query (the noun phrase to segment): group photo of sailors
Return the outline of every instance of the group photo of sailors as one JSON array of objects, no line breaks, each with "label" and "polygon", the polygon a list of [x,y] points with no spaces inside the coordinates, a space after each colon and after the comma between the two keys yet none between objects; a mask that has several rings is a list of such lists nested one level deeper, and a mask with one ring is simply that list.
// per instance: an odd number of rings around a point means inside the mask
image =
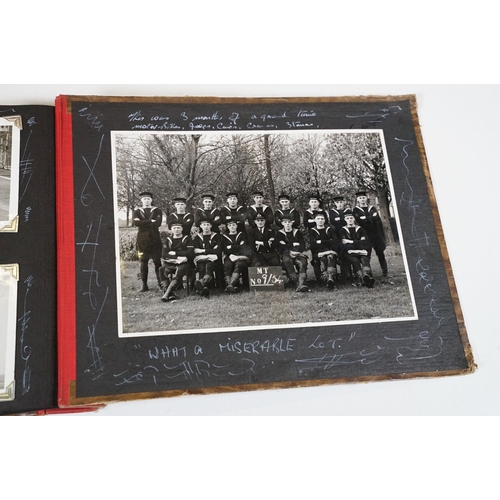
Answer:
[{"label": "group photo of sailors", "polygon": [[[283,193],[278,196],[279,207],[275,211],[268,205],[263,191],[256,190],[250,195],[254,202],[248,206],[239,203],[239,193],[232,191],[227,193],[224,200],[218,200],[211,192],[200,196],[200,206],[188,212],[186,198],[178,197],[172,200],[167,216],[163,210],[155,205],[155,193],[143,190],[139,195],[140,202],[133,213],[133,226],[137,228],[136,244],[139,267],[140,291],[161,290],[161,301],[167,303],[179,300],[180,294],[176,291],[184,288],[204,298],[209,298],[212,293],[236,294],[249,289],[248,269],[252,267],[280,267],[286,288],[302,293],[320,289],[335,292],[346,286],[373,288],[376,284],[371,268],[372,254],[376,255],[383,277],[388,277],[388,266],[384,251],[386,246],[382,221],[376,206],[370,204],[369,192],[359,189],[352,204],[341,194],[333,196],[334,208],[323,210],[321,197],[317,194],[310,194],[307,207],[294,207],[289,195]],[[154,266],[155,276],[149,274],[151,260]]]}]

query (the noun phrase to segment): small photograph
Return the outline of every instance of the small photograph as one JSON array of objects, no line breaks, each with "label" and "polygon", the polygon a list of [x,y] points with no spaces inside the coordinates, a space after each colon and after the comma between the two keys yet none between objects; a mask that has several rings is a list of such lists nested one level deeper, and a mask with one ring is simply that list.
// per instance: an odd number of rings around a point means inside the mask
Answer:
[{"label": "small photograph", "polygon": [[0,117],[0,231],[5,232],[16,232],[18,225],[18,207],[19,163],[20,133],[19,122],[18,117]]},{"label": "small photograph", "polygon": [[0,318],[3,318],[0,322],[0,402],[13,400],[15,384],[14,377],[15,355],[16,327],[18,277],[18,264],[12,264],[10,265],[0,265]]},{"label": "small photograph", "polygon": [[119,336],[127,337],[273,329],[390,321],[410,321],[418,319],[382,130],[321,130],[312,132],[160,133],[112,132],[115,207]]}]

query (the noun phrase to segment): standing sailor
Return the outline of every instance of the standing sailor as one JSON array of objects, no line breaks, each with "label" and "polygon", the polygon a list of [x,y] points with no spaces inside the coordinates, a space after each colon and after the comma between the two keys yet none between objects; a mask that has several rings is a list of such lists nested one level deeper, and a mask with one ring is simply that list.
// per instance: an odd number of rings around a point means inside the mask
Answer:
[{"label": "standing sailor", "polygon": [[264,195],[262,191],[257,190],[253,192],[252,196],[254,199],[254,204],[249,206],[247,212],[247,219],[249,224],[252,228],[256,228],[255,218],[256,220],[257,215],[261,215],[265,219],[267,227],[270,228],[274,221],[274,216],[272,210],[270,206],[264,204]]},{"label": "standing sailor", "polygon": [[295,208],[291,207],[290,201],[290,197],[285,194],[281,194],[278,199],[280,206],[276,211],[274,215],[274,221],[278,229],[282,229],[283,225],[282,221],[285,216],[291,218],[292,222],[292,227],[295,229],[299,229],[300,225],[300,216],[299,212]]},{"label": "standing sailor", "polygon": [[142,282],[141,292],[145,292],[149,290],[147,282],[148,280],[148,264],[150,259],[153,260],[157,279],[159,286],[161,281],[159,271],[161,264],[161,258],[162,244],[159,231],[163,216],[162,211],[158,208],[152,206],[153,194],[148,191],[144,191],[139,194],[142,206],[135,210],[133,216],[133,225],[138,228],[136,246],[140,263],[140,278]]},{"label": "standing sailor", "polygon": [[189,236],[191,233],[191,229],[194,223],[194,215],[190,213],[186,212],[186,198],[178,197],[173,200],[176,211],[170,214],[167,218],[167,227],[171,230],[174,223],[181,223],[183,228],[182,234],[185,236]]},{"label": "standing sailor", "polygon": [[[357,204],[353,210],[353,214],[357,222],[366,232],[369,240],[378,258],[382,273],[385,278],[388,274],[388,265],[385,256],[386,242],[382,223],[379,212],[375,207],[368,204],[369,200],[366,191],[360,191],[356,194],[357,200]],[[370,249],[369,257],[371,257],[371,251]]]},{"label": "standing sailor", "polygon": [[227,200],[227,205],[220,209],[221,220],[221,224],[228,226],[229,222],[233,221],[237,223],[237,232],[245,232],[245,221],[246,217],[247,207],[243,205],[239,205],[238,200],[238,193],[233,191],[226,194]]},{"label": "standing sailor", "polygon": [[219,225],[222,223],[221,216],[219,209],[213,207],[215,199],[215,196],[211,194],[206,194],[202,196],[203,208],[197,208],[195,212],[194,219],[194,223],[197,228],[201,229],[200,225],[202,220],[206,220],[210,221],[211,225],[211,230],[219,234]]}]

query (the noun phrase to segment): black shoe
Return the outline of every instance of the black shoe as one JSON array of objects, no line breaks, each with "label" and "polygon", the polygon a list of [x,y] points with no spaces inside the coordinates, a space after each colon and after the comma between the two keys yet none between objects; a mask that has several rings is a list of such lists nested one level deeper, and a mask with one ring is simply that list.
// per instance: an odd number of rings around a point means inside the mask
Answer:
[{"label": "black shoe", "polygon": [[196,280],[194,284],[194,286],[197,291],[201,291],[203,289],[203,285],[201,280]]},{"label": "black shoe", "polygon": [[328,289],[332,290],[335,289],[335,283],[333,279],[331,278],[330,277],[327,281],[326,285]]},{"label": "black shoe", "polygon": [[149,289],[147,283],[143,283],[142,287],[140,291],[142,292],[146,292],[150,290]]},{"label": "black shoe", "polygon": [[373,288],[375,281],[373,277],[367,274],[363,276],[363,283],[366,287],[371,288]]},{"label": "black shoe", "polygon": [[175,294],[171,293],[168,297],[168,301],[171,302],[178,300],[178,298]]},{"label": "black shoe", "polygon": [[208,287],[203,287],[201,291],[201,296],[204,297],[208,298],[210,293]]},{"label": "black shoe", "polygon": [[230,285],[227,285],[226,289],[225,287],[225,293],[233,294],[237,292],[236,291],[234,287]]}]

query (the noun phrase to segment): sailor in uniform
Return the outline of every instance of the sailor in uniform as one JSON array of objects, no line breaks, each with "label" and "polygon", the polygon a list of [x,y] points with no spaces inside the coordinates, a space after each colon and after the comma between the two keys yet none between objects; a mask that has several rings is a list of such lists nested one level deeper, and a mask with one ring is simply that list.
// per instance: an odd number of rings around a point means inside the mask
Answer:
[{"label": "sailor in uniform", "polygon": [[200,229],[200,224],[202,220],[207,220],[211,222],[211,227],[213,232],[219,233],[219,227],[222,221],[220,211],[219,209],[213,207],[215,199],[215,196],[211,194],[202,195],[203,208],[197,208],[194,215],[194,223],[197,228]]},{"label": "sailor in uniform", "polygon": [[323,214],[325,218],[327,225],[328,223],[328,216],[325,210],[320,207],[321,203],[321,198],[317,195],[311,195],[309,198],[309,208],[304,211],[303,221],[304,225],[308,230],[316,227],[316,223],[315,218],[317,214]]},{"label": "sailor in uniform", "polygon": [[260,266],[280,266],[280,259],[276,244],[276,234],[271,228],[266,226],[266,218],[260,213],[256,215],[255,220],[256,227],[252,228],[248,228],[247,232],[249,245],[252,251],[252,256],[251,267]]},{"label": "sailor in uniform", "polygon": [[[177,287],[181,285],[183,280],[184,276],[188,276],[193,269],[194,249],[193,241],[189,235],[183,235],[183,226],[181,222],[173,222],[171,226],[172,235],[167,237],[162,252],[162,267],[160,268],[161,286],[165,293],[160,300],[167,302],[177,300],[178,297],[173,293]],[[170,276],[174,276],[170,282],[169,278]]]},{"label": "sailor in uniform", "polygon": [[270,206],[264,204],[264,197],[263,192],[258,190],[253,192],[254,204],[249,206],[247,212],[247,216],[248,224],[253,228],[257,227],[256,226],[255,220],[258,214],[259,215],[263,216],[266,222],[268,228],[270,228],[274,221],[274,216],[272,210]]},{"label": "sailor in uniform", "polygon": [[311,251],[313,259],[312,261],[317,283],[321,281],[322,272],[326,274],[326,286],[330,289],[334,289],[337,275],[338,240],[334,229],[330,226],[325,225],[325,218],[323,214],[319,213],[315,217],[316,224],[315,228],[310,229],[309,234]]},{"label": "sailor in uniform", "polygon": [[133,217],[133,225],[138,228],[136,246],[140,263],[140,271],[139,276],[142,282],[141,292],[145,292],[149,290],[148,285],[148,269],[149,259],[153,260],[158,284],[161,282],[159,272],[161,265],[161,260],[162,244],[160,236],[159,229],[162,223],[163,213],[159,208],[152,206],[153,194],[149,191],[144,191],[139,194],[142,206],[134,210]]},{"label": "sailor in uniform", "polygon": [[292,227],[295,229],[299,229],[300,225],[300,216],[299,212],[295,208],[291,207],[290,201],[290,197],[285,194],[280,194],[278,200],[281,207],[275,211],[274,218],[274,222],[278,229],[282,229],[283,227],[282,221],[285,216],[291,218],[292,222]]},{"label": "sailor in uniform", "polygon": [[344,215],[346,226],[342,227],[340,231],[340,245],[342,257],[346,259],[352,267],[355,275],[355,280],[354,285],[359,286],[363,285],[372,288],[375,283],[370,265],[370,260],[369,253],[371,250],[371,245],[366,232],[362,227],[356,224],[356,220],[351,210],[345,210]]},{"label": "sailor in uniform", "polygon": [[226,194],[227,200],[227,205],[220,209],[221,223],[227,226],[230,221],[234,221],[237,222],[237,232],[245,232],[245,223],[246,217],[247,207],[238,203],[238,193],[233,191]]},{"label": "sailor in uniform", "polygon": [[224,258],[224,273],[226,284],[225,292],[230,293],[238,293],[240,277],[246,272],[251,260],[251,251],[247,241],[246,233],[243,231],[238,231],[237,221],[231,219],[227,224],[228,233],[221,235]]},{"label": "sailor in uniform", "polygon": [[282,217],[283,228],[277,232],[277,244],[279,252],[281,256],[282,263],[287,273],[290,285],[296,286],[296,292],[307,292],[310,290],[305,283],[306,279],[307,265],[308,262],[307,257],[304,253],[305,249],[305,241],[302,232],[298,229],[293,227],[293,219],[288,214]]},{"label": "sailor in uniform", "polygon": [[178,197],[173,200],[174,205],[176,211],[168,215],[167,220],[167,225],[169,229],[172,229],[172,225],[175,223],[181,223],[183,228],[182,234],[185,236],[189,236],[191,233],[191,229],[194,223],[194,215],[190,213],[186,212],[186,198]]},{"label": "sailor in uniform", "polygon": [[217,277],[222,271],[222,245],[220,233],[212,231],[212,220],[208,218],[203,218],[199,221],[201,232],[196,234],[193,240],[195,257],[193,261],[196,267],[199,277],[195,282],[195,286],[197,293],[204,297],[209,297],[209,287],[212,283],[214,273]]},{"label": "sailor in uniform", "polygon": [[[353,210],[353,214],[356,220],[357,224],[361,226],[366,232],[371,245],[377,256],[381,267],[383,276],[387,278],[388,272],[388,265],[385,256],[386,242],[382,223],[380,215],[377,208],[368,204],[369,200],[366,191],[359,191],[356,195],[357,199],[357,203]],[[371,250],[369,256],[371,258]]]}]

